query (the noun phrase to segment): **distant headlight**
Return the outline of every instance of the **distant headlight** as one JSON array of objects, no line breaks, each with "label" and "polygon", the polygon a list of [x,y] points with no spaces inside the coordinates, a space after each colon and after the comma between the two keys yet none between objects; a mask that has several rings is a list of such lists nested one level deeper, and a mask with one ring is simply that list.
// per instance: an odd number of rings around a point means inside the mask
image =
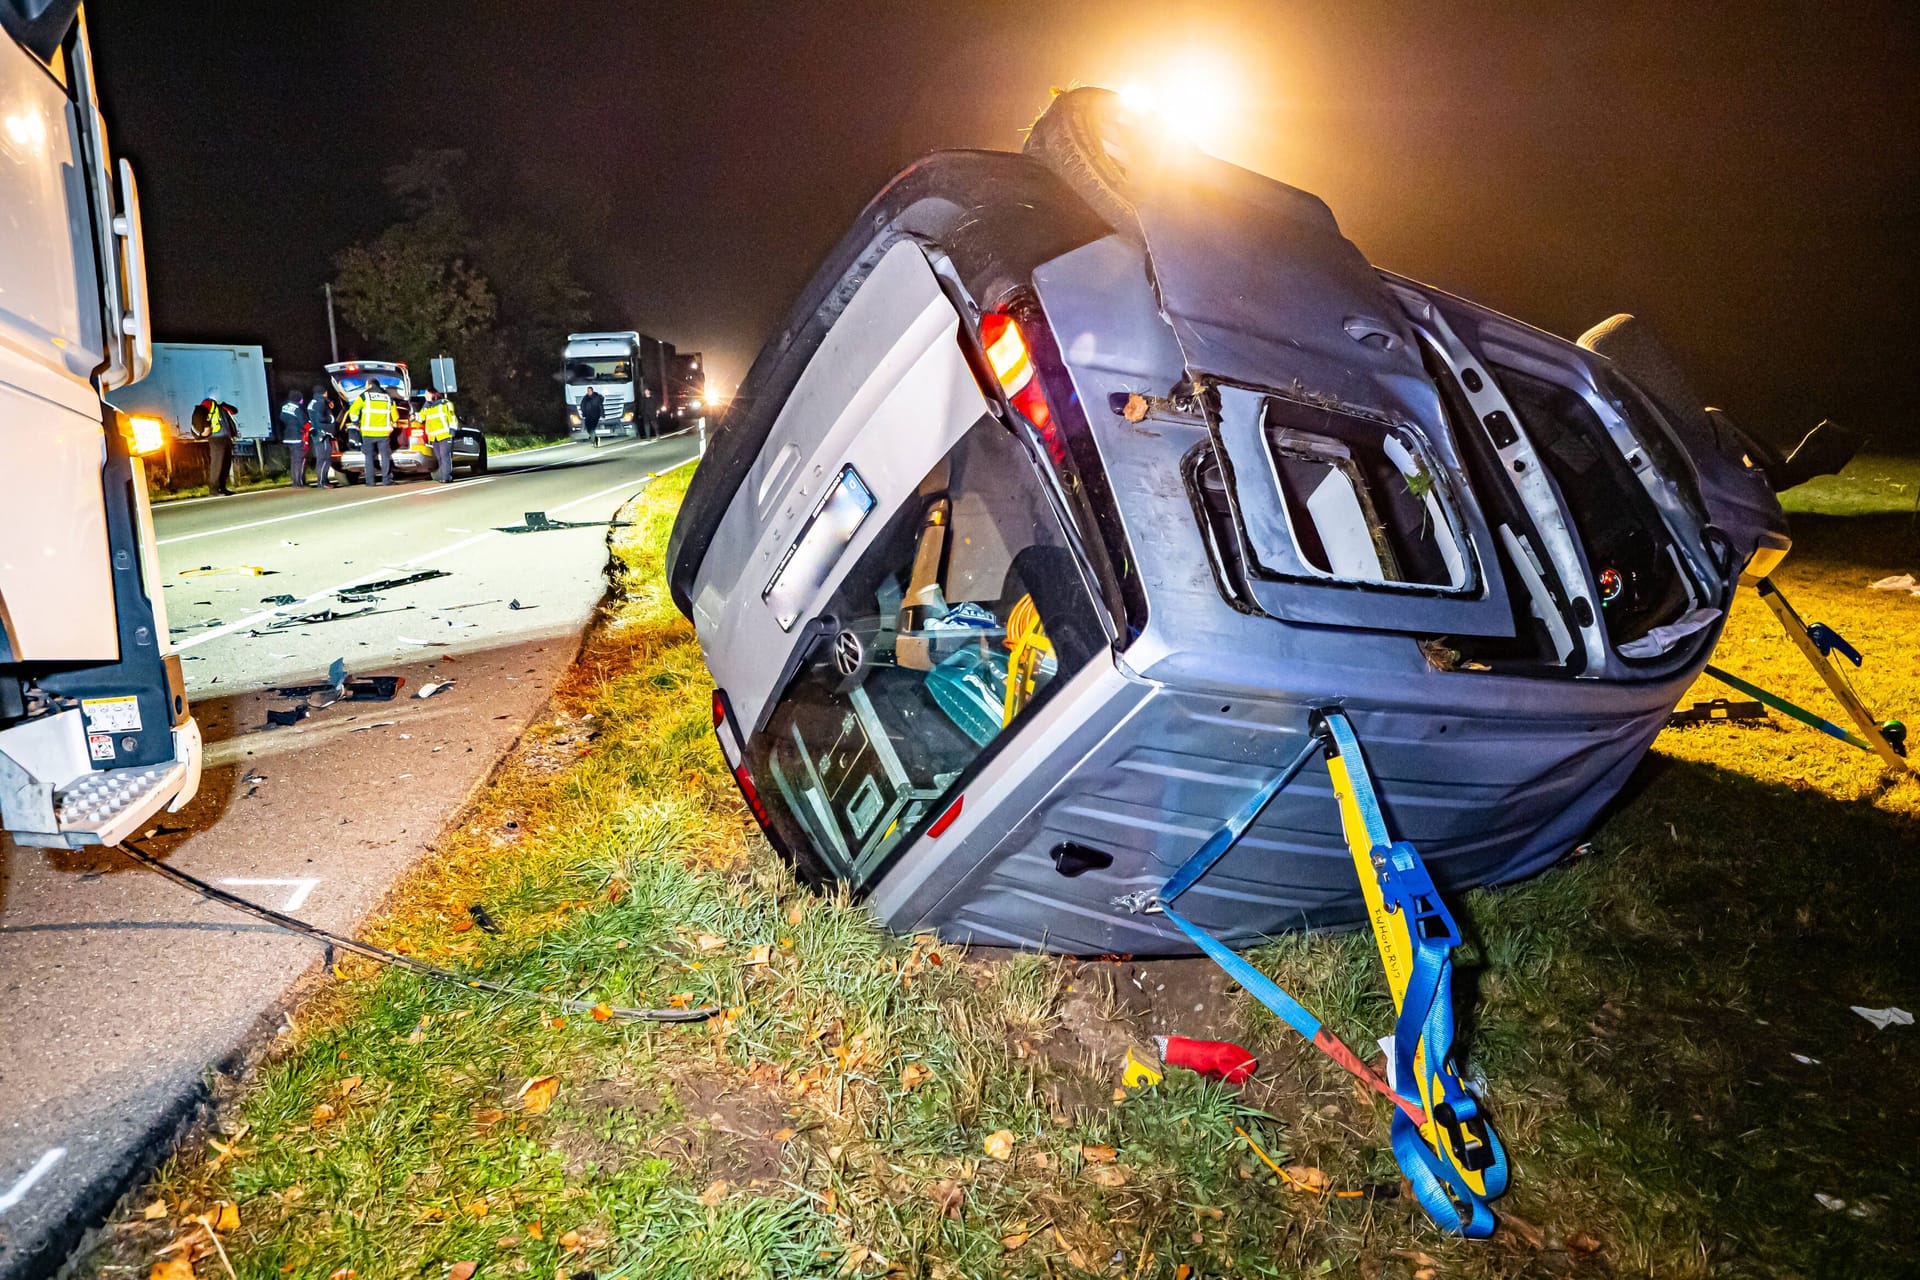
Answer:
[{"label": "distant headlight", "polygon": [[130,451],[137,456],[146,456],[160,451],[166,443],[166,430],[161,420],[148,416],[135,416],[127,419],[127,432]]},{"label": "distant headlight", "polygon": [[569,413],[569,421],[574,425],[582,425],[582,417],[577,413]]},{"label": "distant headlight", "polygon": [[622,422],[630,422],[634,420],[635,415],[633,410],[629,409],[623,412],[622,417]]},{"label": "distant headlight", "polygon": [[694,398],[689,403],[689,407],[694,410],[700,410],[703,406],[703,401],[698,398]]}]

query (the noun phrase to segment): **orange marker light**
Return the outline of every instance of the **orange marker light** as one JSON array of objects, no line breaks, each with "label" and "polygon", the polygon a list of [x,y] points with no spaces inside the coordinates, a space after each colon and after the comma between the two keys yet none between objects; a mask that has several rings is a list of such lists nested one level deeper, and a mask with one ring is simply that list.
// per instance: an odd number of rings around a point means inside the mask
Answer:
[{"label": "orange marker light", "polygon": [[1000,385],[1010,398],[1019,394],[1033,380],[1034,370],[1028,346],[1016,322],[1009,315],[990,313],[982,317],[981,332],[988,363]]}]

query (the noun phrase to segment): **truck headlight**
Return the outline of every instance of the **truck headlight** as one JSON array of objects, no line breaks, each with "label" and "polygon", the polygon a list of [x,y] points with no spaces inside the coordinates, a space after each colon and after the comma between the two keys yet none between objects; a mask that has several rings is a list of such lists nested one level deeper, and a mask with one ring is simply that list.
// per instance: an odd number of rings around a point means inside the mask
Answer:
[{"label": "truck headlight", "polygon": [[629,409],[623,412],[621,421],[626,422],[630,422],[634,420],[635,415],[633,410]]},{"label": "truck headlight", "polygon": [[569,412],[569,420],[572,425],[582,425],[582,417],[577,413]]},{"label": "truck headlight", "polygon": [[138,456],[147,456],[162,450],[166,442],[166,429],[162,420],[149,416],[133,416],[126,419],[126,431],[130,452]]}]

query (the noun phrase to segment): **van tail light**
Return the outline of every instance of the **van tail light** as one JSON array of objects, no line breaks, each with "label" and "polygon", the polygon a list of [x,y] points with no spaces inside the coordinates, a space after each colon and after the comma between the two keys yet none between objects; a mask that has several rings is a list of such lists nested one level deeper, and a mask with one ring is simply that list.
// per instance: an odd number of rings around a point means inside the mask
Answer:
[{"label": "van tail light", "polygon": [[742,763],[733,770],[734,778],[756,821],[763,829],[770,827],[770,819],[766,809],[760,799],[746,765]]},{"label": "van tail light", "polygon": [[988,365],[1008,400],[1040,433],[1056,462],[1064,458],[1064,449],[1057,435],[1052,412],[1038,378],[1031,349],[1017,321],[1009,314],[995,312],[982,315],[981,338]]},{"label": "van tail light", "polygon": [[729,768],[744,799],[758,824],[764,829],[771,829],[770,817],[758,794],[744,758],[743,745],[738,735],[724,691],[716,689],[712,701],[712,714],[715,733]]}]

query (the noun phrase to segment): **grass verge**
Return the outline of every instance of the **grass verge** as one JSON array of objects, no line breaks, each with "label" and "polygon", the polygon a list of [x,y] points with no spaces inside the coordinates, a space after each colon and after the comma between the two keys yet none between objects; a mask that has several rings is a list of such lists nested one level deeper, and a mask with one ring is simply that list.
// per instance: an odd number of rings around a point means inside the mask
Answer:
[{"label": "grass verge", "polygon": [[[711,740],[705,668],[661,584],[661,555],[685,472],[658,481],[617,543],[621,590],[552,708],[368,933],[389,946],[565,996],[632,1006],[712,1001],[729,1012],[704,1027],[639,1027],[514,1005],[348,962],[222,1116],[218,1141],[179,1155],[125,1209],[86,1267],[107,1276],[177,1257],[223,1275],[196,1215],[216,1227],[238,1277],[443,1277],[474,1262],[481,1277],[980,1276],[1907,1275],[1919,1241],[1916,1030],[1876,1031],[1847,1006],[1914,1005],[1920,977],[1913,934],[1920,785],[1792,723],[1670,731],[1580,858],[1525,885],[1468,895],[1471,1074],[1483,1074],[1515,1171],[1496,1238],[1473,1245],[1439,1235],[1407,1199],[1321,1197],[1281,1184],[1235,1134],[1242,1127],[1281,1163],[1319,1169],[1336,1189],[1394,1185],[1385,1111],[1193,961],[1138,965],[979,954],[881,934],[855,902],[805,893],[752,832]],[[1892,710],[1915,688],[1920,600],[1865,590],[1868,581],[1915,567],[1905,520],[1806,518],[1782,582],[1808,617],[1830,622],[1869,655],[1862,692]],[[1352,935],[1286,938],[1256,957],[1356,1044],[1389,1025],[1369,941]],[[1244,1092],[1171,1071],[1161,1086],[1115,1097],[1119,1052],[1161,1026],[1239,1035],[1261,1054],[1263,1071]],[[1818,686],[1751,600],[1737,610],[1720,654],[1724,665],[1818,707]],[[501,932],[472,928],[477,903]]]}]

